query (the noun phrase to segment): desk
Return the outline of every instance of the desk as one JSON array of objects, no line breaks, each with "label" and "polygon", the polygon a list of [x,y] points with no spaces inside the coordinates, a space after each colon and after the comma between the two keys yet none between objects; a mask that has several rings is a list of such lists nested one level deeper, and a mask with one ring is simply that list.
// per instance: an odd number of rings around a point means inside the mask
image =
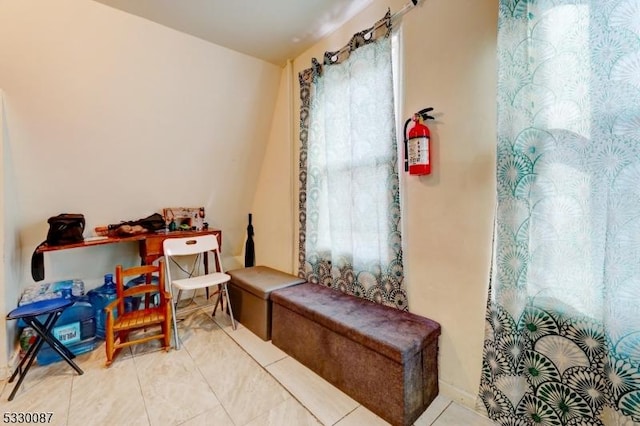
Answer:
[{"label": "desk", "polygon": [[[222,231],[218,229],[208,229],[200,231],[173,231],[167,232],[163,230],[154,232],[145,233],[129,236],[118,236],[114,235],[99,239],[89,239],[82,242],[64,245],[54,246],[50,246],[43,244],[36,249],[36,253],[42,253],[77,248],[81,248],[125,242],[138,242],[141,261],[142,265],[149,265],[159,258],[163,256],[163,241],[168,238],[192,237],[206,235],[216,235],[221,253],[222,247]],[[208,256],[203,256],[204,274],[209,272]],[[216,270],[221,271],[221,260],[217,256]],[[145,304],[148,308],[150,302],[147,294]],[[206,297],[209,298],[209,290],[207,287],[206,292]],[[149,284],[151,278],[147,276],[147,284]]]},{"label": "desk", "polygon": [[[77,248],[81,248],[125,242],[139,242],[139,251],[142,264],[150,264],[154,261],[163,256],[163,241],[167,238],[174,238],[187,237],[212,234],[216,236],[221,250],[222,248],[222,231],[218,229],[209,229],[201,231],[176,231],[166,232],[163,230],[155,232],[146,233],[129,236],[119,236],[113,235],[103,239],[93,240],[87,240],[82,242],[71,244],[55,246],[49,246],[44,244],[37,248],[36,253],[42,253]],[[204,257],[205,272],[208,272],[208,263],[207,256]]]}]

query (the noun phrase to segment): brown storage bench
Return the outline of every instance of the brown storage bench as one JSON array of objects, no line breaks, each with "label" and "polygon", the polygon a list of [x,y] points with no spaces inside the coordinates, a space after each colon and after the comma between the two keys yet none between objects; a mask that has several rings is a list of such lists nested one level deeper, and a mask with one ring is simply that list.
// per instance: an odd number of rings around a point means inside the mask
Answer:
[{"label": "brown storage bench", "polygon": [[270,295],[273,290],[285,288],[305,282],[305,280],[296,276],[264,266],[256,266],[227,271],[231,278],[228,288],[234,316],[242,325],[266,341],[271,339],[271,306]]},{"label": "brown storage bench", "polygon": [[316,284],[306,283],[301,285],[272,292],[272,343],[379,416],[394,425],[410,425],[419,417],[438,394],[438,380],[437,357],[440,325],[432,320],[407,312],[384,306]]}]

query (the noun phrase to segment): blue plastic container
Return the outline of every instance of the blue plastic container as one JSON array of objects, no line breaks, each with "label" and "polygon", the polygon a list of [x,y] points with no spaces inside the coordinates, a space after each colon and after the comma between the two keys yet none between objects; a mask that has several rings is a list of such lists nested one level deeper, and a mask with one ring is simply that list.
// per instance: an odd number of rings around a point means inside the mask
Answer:
[{"label": "blue plastic container", "polygon": [[[76,355],[82,354],[94,350],[97,344],[96,333],[96,322],[93,308],[86,297],[74,298],[76,301],[73,305],[65,309],[59,318],[52,332],[56,338],[66,346],[70,351]],[[59,354],[52,349],[47,343],[44,343],[36,358],[40,365],[45,365],[62,360]],[[71,294],[65,294],[66,297],[71,297]]]},{"label": "blue plastic container", "polygon": [[89,301],[93,307],[94,314],[96,321],[96,336],[99,338],[104,340],[106,327],[106,315],[104,308],[110,303],[117,298],[116,284],[113,281],[113,274],[106,274],[104,277],[104,284],[101,286],[88,292]]}]

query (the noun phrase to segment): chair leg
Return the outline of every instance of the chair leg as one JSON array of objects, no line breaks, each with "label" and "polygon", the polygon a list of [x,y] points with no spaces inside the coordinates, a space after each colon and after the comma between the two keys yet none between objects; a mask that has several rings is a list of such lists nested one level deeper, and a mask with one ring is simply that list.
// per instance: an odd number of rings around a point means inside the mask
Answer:
[{"label": "chair leg", "polygon": [[221,310],[223,310],[223,308],[222,291],[220,288],[217,292],[218,294],[212,315],[214,318],[219,304],[221,306]]},{"label": "chair leg", "polygon": [[234,318],[228,290],[227,285],[227,283],[224,283],[222,289],[224,292],[227,303],[227,307],[231,318],[232,326],[233,330],[236,330],[236,323]]},{"label": "chair leg", "polygon": [[163,332],[163,343],[165,351],[169,351],[171,344],[171,330],[172,314],[173,310],[169,309],[166,315],[164,323],[162,324]]},{"label": "chair leg", "polygon": [[[44,341],[40,336],[35,344],[34,352],[31,353],[31,357],[27,359],[26,365],[23,370],[21,369],[22,365],[15,370],[20,373],[17,381],[7,401],[12,401],[15,396],[25,377],[27,372],[28,372],[36,358],[37,353],[44,342]],[[12,382],[16,374],[14,374],[9,382]]]},{"label": "chair leg", "polygon": [[106,362],[106,366],[110,366],[113,360],[114,350],[113,352],[114,342],[113,334],[111,333],[107,333],[106,336],[105,342],[106,358],[107,358]]},{"label": "chair leg", "polygon": [[[173,303],[173,293],[170,289],[170,293],[172,300],[170,301],[171,307],[171,315],[173,324],[175,349],[178,350],[180,349],[179,336],[178,334],[177,317],[176,313],[177,309],[177,300]],[[170,334],[170,330],[168,330],[168,334]],[[180,292],[179,290],[178,294],[179,296]]]}]

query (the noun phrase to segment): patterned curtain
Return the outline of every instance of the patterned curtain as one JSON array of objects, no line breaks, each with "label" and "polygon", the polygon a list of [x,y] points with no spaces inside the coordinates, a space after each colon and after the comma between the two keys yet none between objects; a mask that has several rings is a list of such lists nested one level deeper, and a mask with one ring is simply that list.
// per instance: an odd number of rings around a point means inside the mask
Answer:
[{"label": "patterned curtain", "polygon": [[354,35],[348,45],[336,52],[325,52],[323,65],[314,60],[312,67],[300,73],[301,103],[300,195],[299,202],[300,218],[299,275],[311,282],[327,286],[386,305],[407,310],[407,299],[404,287],[400,226],[400,203],[392,70],[390,12],[372,27]]},{"label": "patterned curtain", "polygon": [[497,177],[498,197],[490,294],[487,309],[483,367],[479,398],[491,419],[502,425],[640,425],[640,0],[500,0],[498,55],[499,64]]}]

